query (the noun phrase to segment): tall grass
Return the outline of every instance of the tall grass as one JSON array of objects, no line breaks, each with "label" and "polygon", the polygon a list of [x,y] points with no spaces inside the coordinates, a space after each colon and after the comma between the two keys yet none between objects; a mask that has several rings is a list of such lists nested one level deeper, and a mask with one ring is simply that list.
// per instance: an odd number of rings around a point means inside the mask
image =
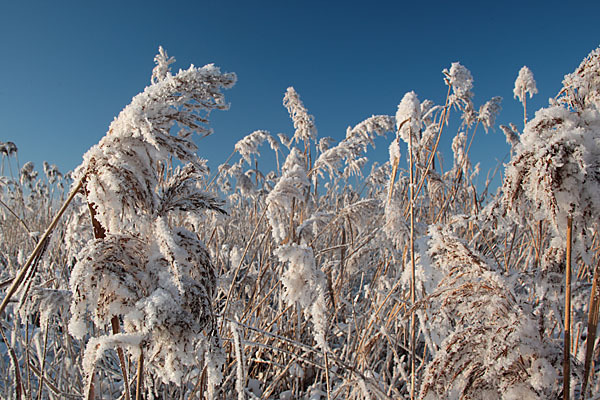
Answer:
[{"label": "tall grass", "polygon": [[[520,70],[514,94],[523,102],[525,128],[501,127],[513,147],[502,185],[494,195],[475,186],[478,169],[469,150],[479,127],[490,130],[501,107],[499,97],[475,107],[471,72],[457,62],[442,72],[448,95],[440,106],[409,92],[400,102],[396,116],[377,115],[349,128],[340,143],[317,136],[317,123],[292,87],[283,96],[292,121],[289,135],[255,131],[238,142],[231,157],[211,175],[197,155],[191,133],[209,134],[209,111],[227,108],[221,92],[236,80],[211,65],[170,74],[172,59],[160,48],[150,86],[122,111],[100,143],[91,149],[71,180],[49,166],[38,176],[32,164],[18,165],[16,145],[2,144],[0,284],[5,291],[0,326],[3,342],[0,346],[1,398],[152,398],[377,399],[400,398],[438,399],[597,398],[600,388],[597,347],[599,238],[596,231],[600,188],[600,53],[597,49],[563,82],[564,88],[550,104],[528,120],[525,95],[537,92],[531,70]],[[375,140],[390,142],[390,160],[381,165],[369,162]],[[452,136],[453,165],[441,164],[440,136]],[[69,184],[76,195],[56,225],[50,223],[68,198]],[[261,151],[274,151],[278,165],[260,162]]]}]

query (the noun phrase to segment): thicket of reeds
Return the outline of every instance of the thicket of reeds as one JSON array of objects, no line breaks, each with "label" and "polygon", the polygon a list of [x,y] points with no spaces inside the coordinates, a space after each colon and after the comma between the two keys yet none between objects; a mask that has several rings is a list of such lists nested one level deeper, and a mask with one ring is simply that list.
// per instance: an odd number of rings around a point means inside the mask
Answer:
[{"label": "thicket of reeds", "polygon": [[[148,89],[133,98],[74,172],[64,175],[47,163],[39,174],[30,162],[20,166],[16,144],[0,142],[0,290],[0,397],[8,399],[234,399],[600,399],[600,376],[598,336],[600,245],[597,222],[600,214],[600,50],[593,51],[563,82],[563,89],[549,105],[528,118],[526,99],[537,92],[532,73],[525,66],[519,73],[513,92],[524,108],[524,122],[500,127],[512,147],[510,160],[503,168],[503,185],[497,190],[474,183],[480,169],[471,163],[471,145],[484,130],[493,130],[501,99],[496,97],[479,106],[474,105],[472,74],[458,62],[442,72],[446,101],[438,105],[411,92],[404,95],[395,115],[376,115],[350,128],[341,142],[319,137],[316,124],[294,88],[287,89],[283,102],[291,117],[290,136],[255,130],[237,143],[230,158],[215,171],[209,172],[193,134],[210,134],[209,113],[228,108],[223,92],[237,79],[212,65],[170,73],[171,59],[161,47]],[[375,140],[389,143],[389,160],[381,164],[369,162]],[[440,137],[452,137],[452,164],[442,163]],[[275,165],[259,160],[263,152],[274,152]]]}]

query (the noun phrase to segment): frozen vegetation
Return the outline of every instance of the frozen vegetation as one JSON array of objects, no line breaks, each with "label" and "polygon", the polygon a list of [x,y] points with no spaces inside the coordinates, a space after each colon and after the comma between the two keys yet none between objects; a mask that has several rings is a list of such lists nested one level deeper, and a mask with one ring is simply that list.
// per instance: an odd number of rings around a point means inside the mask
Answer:
[{"label": "frozen vegetation", "polygon": [[[524,105],[524,121],[500,127],[512,149],[501,187],[492,195],[490,186],[476,187],[477,165],[472,165],[469,152],[477,131],[494,129],[502,98],[495,97],[477,107],[473,102],[473,76],[458,62],[442,72],[447,94],[444,104],[435,104],[412,91],[403,96],[395,115],[376,115],[348,129],[340,143],[318,135],[316,122],[293,88],[288,88],[282,101],[291,118],[290,135],[275,135],[260,129],[237,142],[230,158],[211,174],[193,136],[210,134],[209,113],[228,108],[223,91],[233,86],[237,77],[212,65],[171,72],[172,58],[160,47],[149,86],[117,115],[104,138],[84,155],[82,164],[67,175],[45,162],[40,173],[30,161],[20,166],[16,144],[1,142],[0,207],[0,397],[8,399],[481,399],[600,399],[600,370],[597,332],[600,270],[600,50],[595,50],[564,80],[561,92],[529,120],[526,101],[538,91],[533,73],[525,66],[518,73],[513,96]],[[376,139],[389,145],[389,160],[381,165],[368,161]],[[443,165],[439,147],[441,135],[452,137],[452,165]],[[274,152],[276,165],[259,161],[262,152]]]}]

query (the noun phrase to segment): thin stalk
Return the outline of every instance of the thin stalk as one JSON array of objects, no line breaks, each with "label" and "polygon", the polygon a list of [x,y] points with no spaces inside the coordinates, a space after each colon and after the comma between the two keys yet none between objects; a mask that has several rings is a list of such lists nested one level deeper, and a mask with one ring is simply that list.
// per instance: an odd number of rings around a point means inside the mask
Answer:
[{"label": "thin stalk", "polygon": [[[222,315],[225,316],[236,281],[238,275],[242,264],[245,257],[258,231],[260,225],[268,209],[269,208],[265,206],[263,211],[259,220],[256,224],[249,240],[244,250],[234,274],[230,287],[228,291],[226,300],[223,308]],[[221,324],[221,331],[223,328],[223,324]]]},{"label": "thin stalk", "polygon": [[[425,169],[421,177],[420,182],[417,189],[414,193],[419,193],[424,183],[428,173],[431,167],[438,147],[445,123],[448,117],[449,101],[449,98],[451,90],[451,86],[449,86],[444,108],[441,117],[440,115],[439,129],[436,141],[433,147]],[[404,214],[406,216],[409,211],[407,207]]]},{"label": "thin stalk", "polygon": [[394,161],[391,179],[390,180],[388,196],[388,204],[390,204],[392,198],[394,185],[395,180],[397,173],[399,163],[399,159],[395,157]]},{"label": "thin stalk", "polygon": [[[126,366],[124,354],[123,350],[119,345],[116,350],[119,360],[124,383],[125,397],[126,400],[130,400],[130,389],[128,379],[128,370]],[[112,331],[115,335],[120,333],[120,324],[119,319],[116,315],[112,317],[111,322]]]},{"label": "thin stalk", "polygon": [[326,350],[323,351],[324,356],[325,368],[326,387],[327,395],[327,400],[331,400],[331,388],[330,383],[329,370],[328,355]]},{"label": "thin stalk", "polygon": [[527,122],[527,108],[526,95],[525,91],[523,91],[522,96],[523,101],[524,119],[524,127],[526,126]]},{"label": "thin stalk", "polygon": [[[411,307],[414,308],[416,298],[415,293],[415,265],[414,242],[414,189],[413,160],[413,155],[412,134],[411,132],[409,143],[409,165],[410,195],[410,245],[411,267],[411,276],[410,295]],[[415,316],[413,310],[410,317],[410,341],[411,363],[411,400],[415,400],[416,382],[415,343],[416,335]]]},{"label": "thin stalk", "polygon": [[[206,191],[210,190],[209,189],[217,178],[221,173],[221,171],[219,170],[207,185],[204,190]],[[234,150],[224,163],[225,164],[234,156],[236,151]]]},{"label": "thin stalk", "polygon": [[0,199],[0,205],[4,206],[9,212],[14,217],[18,220],[23,227],[24,227],[28,234],[32,232],[31,231],[23,219],[14,212],[11,207],[4,202]]},{"label": "thin stalk", "polygon": [[[399,158],[395,158],[393,161],[393,167],[392,176],[390,180],[390,183],[388,197],[388,205],[391,201],[391,199],[393,194],[393,190],[395,179],[397,175],[397,173],[399,162]],[[399,140],[399,134],[400,130],[404,124],[411,121],[411,117],[405,120],[398,126],[395,141],[398,142]]]},{"label": "thin stalk", "polygon": [[49,323],[49,319],[46,324],[46,327],[44,337],[44,343],[43,352],[40,369],[39,383],[38,392],[38,400],[42,400],[42,390],[44,382],[44,375],[46,360],[47,349],[48,343]]},{"label": "thin stalk", "polygon": [[571,273],[572,221],[572,217],[567,217],[567,233],[566,262],[566,268],[565,273],[566,277],[565,288],[565,309],[564,324],[563,363],[563,400],[569,400],[570,396],[570,360],[571,338]]},{"label": "thin stalk", "polygon": [[136,400],[141,400],[142,398],[143,384],[143,371],[144,361],[143,350],[144,349],[140,348],[140,356],[138,362],[137,374],[136,387]]}]

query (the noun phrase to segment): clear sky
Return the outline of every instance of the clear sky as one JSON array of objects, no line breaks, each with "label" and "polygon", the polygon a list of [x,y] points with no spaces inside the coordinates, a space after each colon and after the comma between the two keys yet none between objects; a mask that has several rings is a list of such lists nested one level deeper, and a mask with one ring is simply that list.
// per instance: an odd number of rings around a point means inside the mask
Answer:
[{"label": "clear sky", "polygon": [[[427,98],[442,103],[446,92],[441,71],[457,60],[470,69],[473,76],[476,108],[493,96],[503,96],[503,110],[497,123],[514,122],[522,128],[522,109],[511,93],[519,70],[525,64],[533,71],[539,92],[527,105],[531,111],[543,106],[559,91],[563,75],[572,71],[588,53],[600,44],[600,1],[382,1],[157,1],[5,1],[0,2],[0,141],[13,141],[18,145],[20,162],[32,160],[39,169],[43,160],[57,164],[63,173],[79,164],[83,153],[104,135],[112,119],[149,83],[154,57],[160,44],[176,59],[175,69],[212,63],[238,75],[238,84],[225,93],[232,109],[212,114],[213,135],[198,142],[201,156],[209,159],[213,167],[225,161],[239,139],[257,129],[293,134],[293,127],[281,102],[287,86],[294,86],[311,114],[315,116],[319,135],[342,140],[348,125],[353,125],[374,114],[393,114],[405,92],[414,90],[422,101]],[[474,162],[482,161],[483,174],[509,151],[501,130],[479,135],[471,151]],[[387,143],[377,149],[387,155]],[[442,145],[448,146],[449,136]]]}]

